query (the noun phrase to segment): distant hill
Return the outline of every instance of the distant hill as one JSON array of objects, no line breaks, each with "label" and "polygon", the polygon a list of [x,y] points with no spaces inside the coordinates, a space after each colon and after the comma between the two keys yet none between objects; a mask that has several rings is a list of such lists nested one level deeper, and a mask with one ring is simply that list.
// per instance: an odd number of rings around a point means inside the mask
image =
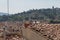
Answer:
[{"label": "distant hill", "polygon": [[19,17],[21,20],[23,18],[25,20],[43,20],[44,22],[44,20],[48,21],[53,20],[60,20],[60,8],[56,8],[52,7],[52,8],[40,9],[36,9],[30,10],[20,13],[13,15]]},{"label": "distant hill", "polygon": [[8,16],[2,16],[0,17],[0,21],[3,21],[1,20],[5,21],[9,20],[10,21],[17,21],[30,20],[37,20],[42,21],[40,20],[44,21],[48,21],[47,22],[51,21],[52,22],[51,20],[58,21],[59,23],[60,19],[60,8],[56,8],[52,7],[52,8],[38,9],[34,9],[26,11],[12,15]]},{"label": "distant hill", "polygon": [[0,12],[0,16],[7,15],[9,14],[7,13]]}]

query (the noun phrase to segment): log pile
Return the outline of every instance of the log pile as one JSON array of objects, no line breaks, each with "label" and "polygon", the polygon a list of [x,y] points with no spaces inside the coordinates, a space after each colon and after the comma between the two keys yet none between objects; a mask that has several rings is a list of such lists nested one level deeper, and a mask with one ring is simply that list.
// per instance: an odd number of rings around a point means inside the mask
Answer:
[{"label": "log pile", "polygon": [[48,40],[60,40],[60,24],[51,24],[39,23],[36,24],[32,23],[33,24],[27,27],[30,28],[42,34],[43,36],[48,38]]}]

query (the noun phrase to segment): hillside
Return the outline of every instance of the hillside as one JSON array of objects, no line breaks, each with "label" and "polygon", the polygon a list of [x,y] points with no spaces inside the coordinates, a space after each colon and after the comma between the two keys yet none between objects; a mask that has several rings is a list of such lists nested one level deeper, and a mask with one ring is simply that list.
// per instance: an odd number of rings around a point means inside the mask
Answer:
[{"label": "hillside", "polygon": [[13,21],[17,21],[30,20],[37,20],[42,21],[40,20],[47,21],[53,20],[56,21],[60,21],[60,8],[56,8],[52,7],[52,8],[40,9],[36,9],[25,11],[21,13],[13,14],[15,15],[6,16],[2,16],[0,17],[0,21],[8,21],[6,20]]},{"label": "hillside", "polygon": [[60,15],[60,8],[56,8],[52,7],[53,8],[41,9],[37,9],[33,10],[35,9],[24,12],[13,15],[16,16],[20,17],[21,20],[23,18],[25,20],[49,20],[47,21],[52,20],[58,20],[59,22],[60,18],[59,19]]}]

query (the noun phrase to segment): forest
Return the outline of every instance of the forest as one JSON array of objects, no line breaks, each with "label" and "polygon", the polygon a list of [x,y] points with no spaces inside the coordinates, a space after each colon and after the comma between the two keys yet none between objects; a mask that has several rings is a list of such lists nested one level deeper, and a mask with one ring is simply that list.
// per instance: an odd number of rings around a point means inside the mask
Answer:
[{"label": "forest", "polygon": [[52,7],[53,8],[48,8],[38,9],[34,9],[26,11],[12,15],[6,15],[0,16],[0,21],[17,21],[30,20],[37,20],[41,21],[41,20],[49,22],[53,22],[51,21],[55,22],[54,21],[60,22],[60,8],[56,8]]}]

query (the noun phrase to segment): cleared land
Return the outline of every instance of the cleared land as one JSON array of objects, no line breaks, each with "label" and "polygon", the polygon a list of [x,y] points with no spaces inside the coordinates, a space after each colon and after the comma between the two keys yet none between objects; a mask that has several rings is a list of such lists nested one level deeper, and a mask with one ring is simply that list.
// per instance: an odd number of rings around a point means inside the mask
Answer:
[{"label": "cleared land", "polygon": [[[13,30],[12,29],[15,29],[15,32],[17,29],[20,29],[19,27],[22,27],[22,33],[24,34],[22,36],[28,40],[60,40],[60,24],[45,24],[45,23],[33,23],[29,25],[25,28],[24,23],[20,23],[20,22],[8,22],[6,23],[6,22],[2,22],[0,23],[0,28],[3,28],[4,26],[8,26],[6,28],[7,30],[10,29],[9,31],[12,32]],[[11,28],[11,29],[10,29]],[[20,32],[21,32],[21,31]]]}]

